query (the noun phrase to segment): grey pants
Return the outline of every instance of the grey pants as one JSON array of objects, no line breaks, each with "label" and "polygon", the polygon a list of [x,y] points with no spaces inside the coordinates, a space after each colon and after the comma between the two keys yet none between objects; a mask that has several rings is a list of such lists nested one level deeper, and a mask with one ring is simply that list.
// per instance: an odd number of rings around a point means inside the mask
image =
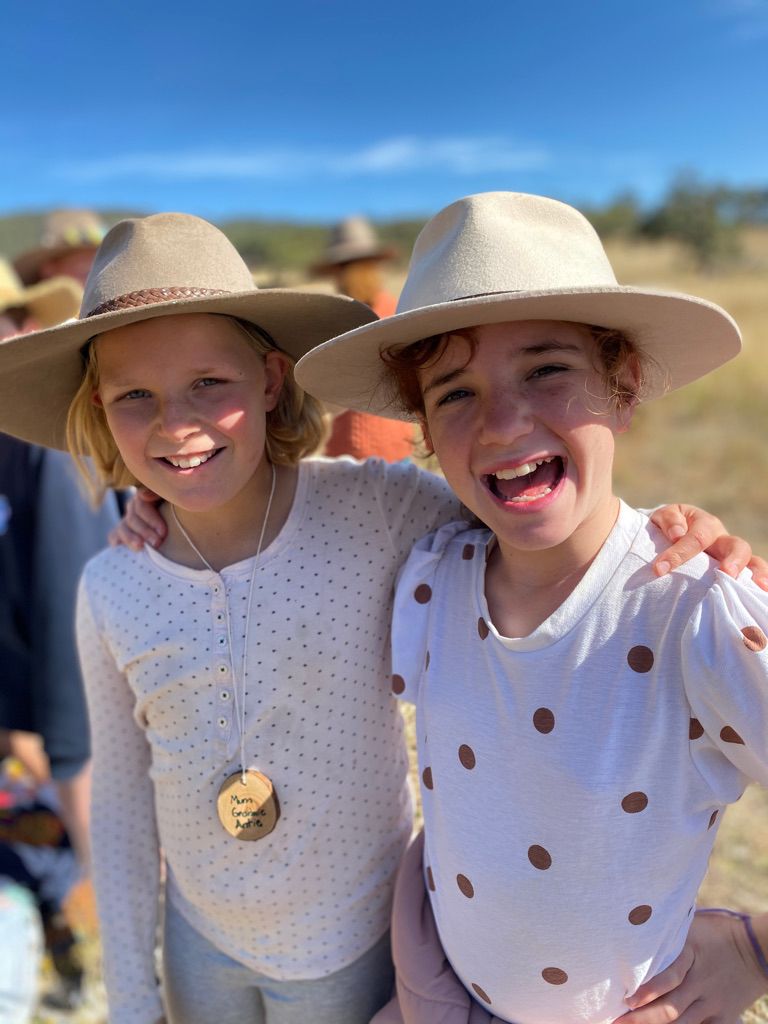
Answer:
[{"label": "grey pants", "polygon": [[225,955],[189,925],[169,901],[166,906],[165,933],[163,947],[164,992],[169,1024],[368,1024],[371,1018],[390,998],[393,988],[393,971],[388,933],[372,948],[352,964],[326,977],[311,980],[279,981],[261,975]]}]

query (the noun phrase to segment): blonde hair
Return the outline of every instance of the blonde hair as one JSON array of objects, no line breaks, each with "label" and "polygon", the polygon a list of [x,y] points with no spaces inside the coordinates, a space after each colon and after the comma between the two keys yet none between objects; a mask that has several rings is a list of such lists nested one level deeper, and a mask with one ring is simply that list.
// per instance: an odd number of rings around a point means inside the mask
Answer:
[{"label": "blonde hair", "polygon": [[[103,407],[93,400],[100,383],[96,336],[87,345],[83,353],[84,367],[82,380],[69,408],[66,426],[67,445],[94,505],[99,504],[108,488],[120,489],[141,484],[125,465],[107,424]],[[294,465],[302,458],[316,451],[324,443],[328,430],[320,403],[300,388],[293,375],[295,360],[277,346],[266,331],[255,324],[232,317],[225,317],[240,329],[249,345],[262,357],[271,351],[279,351],[288,360],[289,365],[275,408],[266,414],[266,431],[265,448],[268,458],[273,464]]]}]

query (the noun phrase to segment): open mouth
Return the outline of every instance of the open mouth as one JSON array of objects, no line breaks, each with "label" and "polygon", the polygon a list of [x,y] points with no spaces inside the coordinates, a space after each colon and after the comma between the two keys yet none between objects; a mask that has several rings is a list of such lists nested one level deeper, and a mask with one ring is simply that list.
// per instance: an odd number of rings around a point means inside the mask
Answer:
[{"label": "open mouth", "polygon": [[180,470],[186,470],[195,469],[215,458],[223,449],[220,448],[185,456],[169,456],[161,457],[159,461],[161,461],[174,468]]},{"label": "open mouth", "polygon": [[563,478],[565,471],[564,460],[559,456],[552,456],[547,458],[525,463],[511,469],[500,470],[497,474],[488,474],[483,478],[488,488],[495,497],[503,502],[521,505],[539,500],[553,492]]}]

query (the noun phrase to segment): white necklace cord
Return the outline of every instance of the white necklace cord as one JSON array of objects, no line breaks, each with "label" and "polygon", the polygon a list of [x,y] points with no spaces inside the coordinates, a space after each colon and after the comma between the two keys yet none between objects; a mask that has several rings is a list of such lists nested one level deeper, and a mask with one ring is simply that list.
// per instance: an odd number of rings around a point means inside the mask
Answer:
[{"label": "white necklace cord", "polygon": [[[241,780],[244,785],[246,781],[245,739],[246,725],[246,709],[245,705],[247,672],[248,635],[251,619],[251,611],[256,573],[256,564],[260,556],[276,487],[276,472],[274,464],[271,464],[272,475],[270,492],[259,537],[252,575],[250,580],[247,604],[240,682],[241,693],[238,694],[238,678],[233,679],[233,691],[235,706],[235,713],[239,731],[241,766]],[[180,522],[176,512],[175,506],[171,504],[171,513],[175,523],[184,538],[197,556],[208,570],[220,576],[201,552]],[[225,600],[225,617],[229,650],[231,659],[233,655],[232,635],[228,596],[223,578],[222,583]],[[234,674],[234,658],[232,665]]]}]

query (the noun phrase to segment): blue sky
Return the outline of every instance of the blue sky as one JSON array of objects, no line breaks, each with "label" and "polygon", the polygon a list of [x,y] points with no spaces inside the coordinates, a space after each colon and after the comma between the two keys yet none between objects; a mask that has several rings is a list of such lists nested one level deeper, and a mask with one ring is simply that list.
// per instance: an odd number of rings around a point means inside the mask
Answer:
[{"label": "blue sky", "polygon": [[768,180],[768,0],[389,0],[377,8],[372,0],[313,0],[125,3],[6,0],[4,5],[3,108],[0,118],[4,152],[0,167],[0,214],[62,205],[183,210],[214,218],[249,215],[329,221],[353,211],[379,217],[429,214],[460,195],[497,188],[539,192],[578,203],[602,203],[626,188],[652,203],[681,169],[693,169],[705,181],[764,186]]}]

